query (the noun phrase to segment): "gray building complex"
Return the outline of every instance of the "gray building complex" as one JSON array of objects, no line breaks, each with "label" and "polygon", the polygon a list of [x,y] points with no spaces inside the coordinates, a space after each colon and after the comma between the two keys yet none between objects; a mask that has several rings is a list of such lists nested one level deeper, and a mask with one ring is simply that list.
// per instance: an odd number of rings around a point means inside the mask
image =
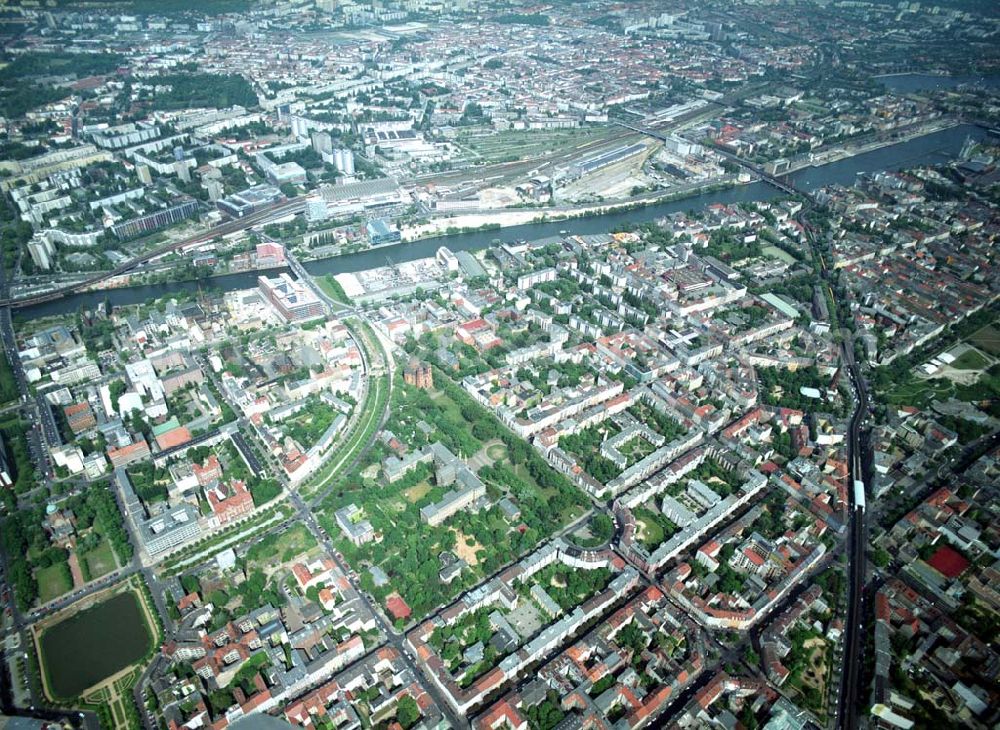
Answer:
[{"label": "gray building complex", "polygon": [[114,473],[114,481],[126,511],[126,516],[133,522],[137,536],[143,548],[153,557],[196,538],[201,534],[198,509],[186,502],[173,507],[154,517],[149,518],[145,508],[135,491],[124,467],[118,467]]},{"label": "gray building complex", "polygon": [[455,513],[470,506],[486,494],[485,485],[466,463],[438,441],[402,458],[390,457],[383,463],[383,472],[388,482],[392,483],[400,479],[421,463],[435,463],[435,480],[438,486],[459,485],[443,496],[439,502],[427,505],[420,510],[422,520],[431,525],[438,525]]}]

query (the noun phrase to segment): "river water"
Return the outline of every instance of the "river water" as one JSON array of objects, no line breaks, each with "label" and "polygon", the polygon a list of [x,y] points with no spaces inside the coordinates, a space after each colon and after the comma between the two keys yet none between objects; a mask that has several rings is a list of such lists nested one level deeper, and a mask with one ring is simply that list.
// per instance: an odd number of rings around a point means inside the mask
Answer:
[{"label": "river water", "polygon": [[880,82],[890,91],[902,93],[952,89],[962,85],[973,85],[991,89],[1000,88],[1000,76],[996,75],[976,76],[969,75],[953,76],[911,73],[875,77]]},{"label": "river water", "polygon": [[[454,251],[477,250],[490,246],[494,240],[510,241],[539,239],[565,231],[571,234],[604,233],[625,222],[642,223],[678,211],[699,210],[713,203],[731,203],[763,201],[784,195],[764,182],[752,184],[645,207],[637,210],[612,212],[598,216],[542,223],[536,223],[427,239],[309,262],[305,267],[313,274],[318,275],[360,271],[431,256],[443,245]],[[852,185],[858,174],[944,162],[956,156],[968,135],[981,140],[986,131],[971,125],[961,125],[818,167],[806,168],[790,175],[795,184],[805,190],[815,190],[831,184]],[[178,282],[81,293],[14,311],[17,318],[34,318],[75,312],[81,308],[93,308],[106,299],[117,306],[141,303],[177,292],[195,292],[201,287],[228,291],[256,287],[257,271],[211,278],[200,282]]]}]

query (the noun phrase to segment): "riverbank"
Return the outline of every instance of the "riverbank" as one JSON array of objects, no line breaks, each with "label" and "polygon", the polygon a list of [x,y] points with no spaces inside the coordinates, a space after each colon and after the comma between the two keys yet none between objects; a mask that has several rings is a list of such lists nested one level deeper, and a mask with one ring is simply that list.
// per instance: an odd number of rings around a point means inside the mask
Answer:
[{"label": "riverbank", "polygon": [[[511,226],[500,232],[496,230],[469,232],[451,236],[438,236],[314,260],[303,265],[315,276],[363,271],[385,266],[388,261],[396,263],[432,257],[442,244],[455,252],[477,250],[490,247],[498,237],[505,241],[533,240],[561,234],[588,235],[605,233],[621,225],[633,225],[656,220],[672,213],[699,210],[711,204],[734,205],[772,200],[784,194],[762,181],[718,191],[689,196],[670,202],[659,201],[630,210],[621,209],[585,217]],[[830,185],[853,185],[859,174],[946,162],[957,155],[969,135],[978,140],[986,137],[986,130],[969,124],[947,129],[818,167],[809,167],[791,175],[792,184],[803,190],[811,191]],[[256,273],[245,272],[189,282],[124,287],[119,289],[80,293],[14,310],[18,321],[70,314],[81,308],[92,309],[107,298],[116,306],[142,303],[155,298],[173,295],[180,291],[197,292],[208,284],[224,291],[256,287]]]},{"label": "riverbank", "polygon": [[[549,223],[603,216],[611,213],[637,210],[666,203],[680,201],[729,189],[752,181],[741,182],[734,178],[728,178],[679,192],[664,191],[661,195],[612,203],[566,209],[548,209],[530,208],[499,211],[463,217],[470,220],[459,220],[462,216],[444,218],[405,230],[413,232],[410,236],[404,232],[403,241],[377,244],[363,248],[312,258],[299,254],[299,259],[305,264],[332,260],[344,256],[390,249],[409,243],[490,231],[497,231],[514,226]],[[186,276],[161,276],[159,271],[147,277],[142,272],[126,274],[105,280],[84,290],[88,293],[134,287],[155,286],[172,283],[209,282],[213,279],[270,271],[288,269],[285,265],[260,266],[238,271],[212,271],[196,277]],[[444,222],[450,225],[442,228]]]},{"label": "riverbank", "polygon": [[792,174],[808,168],[818,168],[882,149],[961,126],[961,123],[955,120],[935,120],[917,128],[906,131],[898,137],[892,137],[864,143],[855,148],[850,147],[850,143],[837,147],[822,151],[798,162],[792,163],[787,171],[781,174]]},{"label": "riverbank", "polygon": [[661,195],[640,199],[633,199],[609,203],[601,203],[564,209],[525,208],[463,214],[435,220],[400,230],[403,242],[413,242],[434,238],[440,238],[482,231],[497,230],[521,225],[540,224],[607,215],[611,213],[640,209],[665,203],[674,202],[727,189],[752,182],[749,178],[744,183],[731,177],[678,192],[663,191]]},{"label": "riverbank", "polygon": [[934,90],[950,89],[963,85],[971,85],[989,88],[997,88],[1000,84],[1000,75],[994,74],[971,75],[967,74],[954,75],[944,71],[938,72],[903,72],[877,75],[871,78],[876,81],[881,83],[891,91],[899,93],[910,93]]}]

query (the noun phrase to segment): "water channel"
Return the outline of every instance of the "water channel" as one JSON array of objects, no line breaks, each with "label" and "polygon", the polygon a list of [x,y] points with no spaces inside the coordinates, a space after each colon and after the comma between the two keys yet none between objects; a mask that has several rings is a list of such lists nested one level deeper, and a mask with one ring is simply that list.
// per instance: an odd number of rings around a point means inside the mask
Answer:
[{"label": "water channel", "polygon": [[[765,183],[758,182],[735,188],[698,195],[680,200],[652,205],[636,210],[612,212],[591,217],[521,225],[495,230],[473,232],[433,238],[313,261],[305,264],[310,273],[318,275],[360,271],[431,256],[443,245],[454,251],[477,250],[490,246],[494,240],[534,240],[566,232],[570,234],[604,233],[625,222],[647,222],[677,211],[699,210],[713,203],[731,204],[773,199],[783,194]],[[960,125],[817,167],[806,168],[791,175],[791,180],[803,190],[815,190],[831,184],[852,185],[859,174],[944,162],[957,156],[966,138],[983,139],[987,131],[972,125]],[[194,292],[203,286],[227,291],[255,287],[258,273],[249,272],[212,278],[203,282],[176,282],[81,293],[14,311],[18,318],[34,318],[75,312],[81,308],[93,308],[106,299],[114,306],[137,304],[180,291]]]}]

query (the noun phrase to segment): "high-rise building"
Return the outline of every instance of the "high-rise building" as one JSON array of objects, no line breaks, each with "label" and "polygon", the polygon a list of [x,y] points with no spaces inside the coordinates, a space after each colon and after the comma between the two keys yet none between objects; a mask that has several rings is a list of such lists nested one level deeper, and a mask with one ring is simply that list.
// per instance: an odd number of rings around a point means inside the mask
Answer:
[{"label": "high-rise building", "polygon": [[312,146],[314,150],[317,154],[329,153],[332,149],[332,141],[331,137],[328,133],[319,131],[314,131],[311,136]]},{"label": "high-rise building", "polygon": [[174,163],[173,168],[179,179],[186,183],[191,182],[190,166],[188,160],[179,160]]},{"label": "high-rise building", "polygon": [[44,270],[50,270],[52,265],[52,260],[55,254],[55,247],[49,238],[42,236],[37,236],[28,243],[27,248],[32,260],[37,268]]},{"label": "high-rise building", "polygon": [[355,171],[354,156],[352,150],[344,148],[333,149],[333,162],[338,171],[346,175],[353,175]]},{"label": "high-rise building", "polygon": [[212,202],[216,202],[222,198],[224,191],[223,184],[217,180],[208,180],[204,185],[208,192],[209,200]]}]

